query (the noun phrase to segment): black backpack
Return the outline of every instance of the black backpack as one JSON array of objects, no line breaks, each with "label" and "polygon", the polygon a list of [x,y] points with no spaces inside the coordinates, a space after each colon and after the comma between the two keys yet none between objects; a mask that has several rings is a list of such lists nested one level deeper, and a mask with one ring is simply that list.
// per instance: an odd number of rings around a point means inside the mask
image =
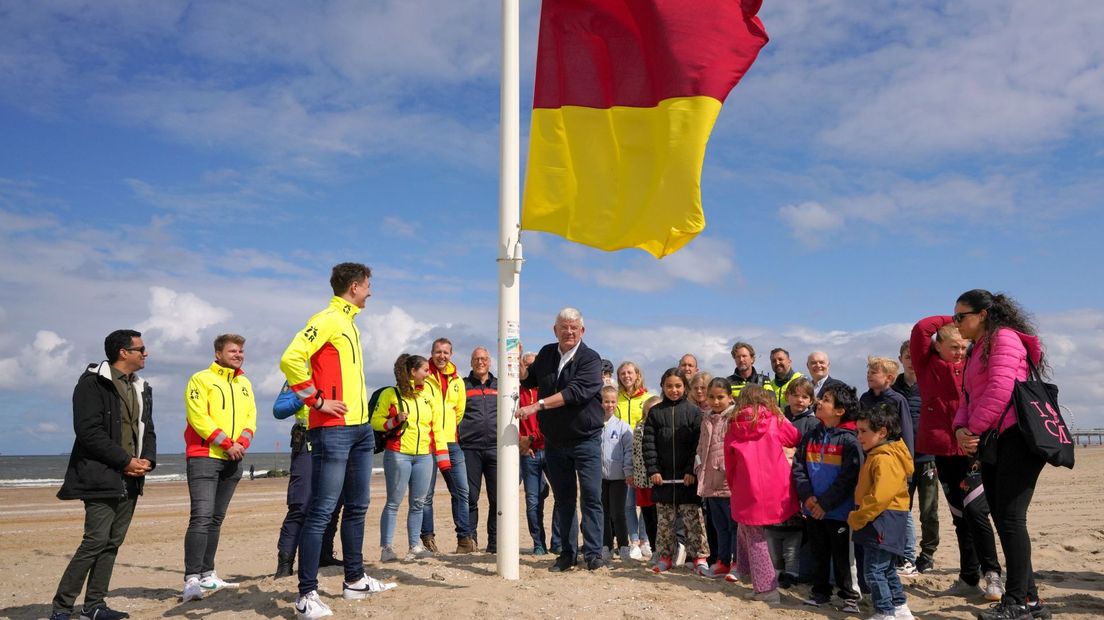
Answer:
[{"label": "black backpack", "polygon": [[[378,404],[379,398],[384,391],[390,389],[395,390],[400,411],[405,411],[402,397],[396,386],[386,386],[377,389],[371,394],[368,405],[369,413],[369,417],[368,421],[371,425],[373,415]],[[378,431],[373,428],[374,444],[374,454],[380,454],[385,448],[386,442],[401,433],[401,427],[397,427],[387,431]]]}]

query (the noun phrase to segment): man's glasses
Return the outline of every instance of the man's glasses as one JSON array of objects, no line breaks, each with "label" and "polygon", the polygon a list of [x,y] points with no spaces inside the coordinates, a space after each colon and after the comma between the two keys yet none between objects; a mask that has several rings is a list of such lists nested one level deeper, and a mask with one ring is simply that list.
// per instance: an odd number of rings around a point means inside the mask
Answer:
[{"label": "man's glasses", "polygon": [[124,348],[123,350],[131,352],[138,352],[145,355],[146,349],[145,345],[140,347],[128,348]]},{"label": "man's glasses", "polygon": [[971,311],[967,312],[962,312],[956,313],[952,315],[952,319],[955,324],[959,324],[966,316],[979,314],[981,311]]}]

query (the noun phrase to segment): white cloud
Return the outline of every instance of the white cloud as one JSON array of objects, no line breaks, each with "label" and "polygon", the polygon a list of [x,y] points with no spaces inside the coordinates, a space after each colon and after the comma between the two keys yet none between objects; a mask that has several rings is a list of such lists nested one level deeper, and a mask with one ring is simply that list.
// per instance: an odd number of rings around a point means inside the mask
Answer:
[{"label": "white cloud", "polygon": [[70,360],[73,349],[73,345],[53,331],[41,330],[36,332],[34,340],[20,349],[16,355],[0,359],[0,389],[26,388],[38,385],[58,385],[72,381],[74,372]]},{"label": "white cloud", "polygon": [[394,361],[403,352],[418,353],[424,355],[425,344],[418,346],[434,326],[416,319],[400,307],[395,306],[385,313],[379,314],[361,315],[359,322],[364,346],[365,368],[367,373],[388,378],[392,377]]},{"label": "white cloud", "polygon": [[156,334],[150,341],[159,345],[167,345],[171,343],[182,343],[193,347],[198,343],[200,332],[206,328],[229,320],[233,314],[228,310],[213,305],[190,292],[179,292],[159,286],[152,286],[149,290],[150,297],[149,301],[150,317],[138,325],[137,330]]},{"label": "white cloud", "polygon": [[843,227],[843,217],[836,213],[831,212],[818,202],[805,202],[800,204],[783,206],[779,210],[779,215],[785,224],[790,228],[793,235],[805,243],[812,245],[818,245],[825,241],[823,234]]}]

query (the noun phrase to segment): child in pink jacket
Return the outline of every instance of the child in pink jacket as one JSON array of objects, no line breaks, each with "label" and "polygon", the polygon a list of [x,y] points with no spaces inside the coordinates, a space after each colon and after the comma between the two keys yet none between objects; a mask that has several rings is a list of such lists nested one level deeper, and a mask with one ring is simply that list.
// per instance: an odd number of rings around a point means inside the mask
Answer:
[{"label": "child in pink jacket", "polygon": [[765,526],[780,523],[797,512],[799,505],[790,474],[790,464],[783,449],[796,447],[801,435],[778,408],[776,396],[759,386],[747,385],[737,399],[725,442],[724,450],[726,475],[731,493],[731,512],[733,520],[738,523],[736,556],[734,566],[739,574],[751,576],[755,592],[752,598],[769,603],[779,603],[776,576],[764,532]]},{"label": "child in pink jacket", "polygon": [[716,560],[709,569],[708,576],[712,578],[726,577],[729,573],[736,540],[736,525],[731,516],[730,493],[726,477],[724,450],[725,440],[733,407],[730,382],[723,378],[714,378],[707,384],[703,401],[708,408],[708,413],[703,416],[697,450],[695,471],[698,479],[698,495],[704,500],[706,509],[717,534]]}]

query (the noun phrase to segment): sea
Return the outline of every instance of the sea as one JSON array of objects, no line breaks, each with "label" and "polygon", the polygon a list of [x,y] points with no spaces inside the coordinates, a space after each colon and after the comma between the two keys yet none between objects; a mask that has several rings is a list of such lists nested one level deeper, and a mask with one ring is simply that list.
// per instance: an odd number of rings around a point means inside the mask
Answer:
[{"label": "sea", "polygon": [[[61,486],[69,458],[69,454],[52,456],[47,455],[19,456],[0,455],[0,488],[27,487],[48,487]],[[254,476],[266,476],[270,470],[287,470],[290,465],[290,453],[258,452],[246,454],[243,465],[244,478],[248,478],[250,467],[254,467]],[[186,479],[186,456],[182,454],[159,454],[156,467],[152,473],[146,477],[147,482],[181,481]],[[382,473],[382,469],[377,467],[372,473]],[[381,463],[383,459],[377,459],[376,463]]]}]

